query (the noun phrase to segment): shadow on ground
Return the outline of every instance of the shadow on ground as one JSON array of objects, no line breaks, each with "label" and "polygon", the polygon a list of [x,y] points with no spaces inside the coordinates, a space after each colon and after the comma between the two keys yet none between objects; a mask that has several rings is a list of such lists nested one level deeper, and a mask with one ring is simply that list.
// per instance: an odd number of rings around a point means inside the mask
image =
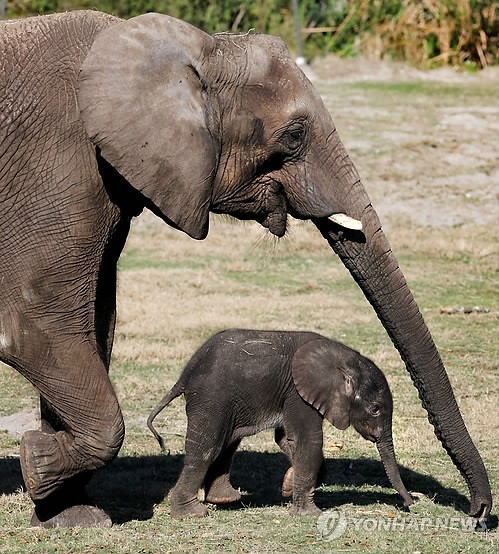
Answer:
[{"label": "shadow on ground", "polygon": [[[164,500],[181,472],[183,455],[158,455],[137,457],[119,457],[108,467],[96,473],[87,490],[97,504],[109,513],[115,523],[122,523],[133,520],[146,520],[152,518],[154,506]],[[324,485],[316,491],[316,503],[323,509],[337,508],[347,503],[358,505],[368,505],[378,502],[399,506],[401,501],[397,493],[369,492],[361,490],[361,484],[389,487],[382,463],[374,459],[364,458],[357,459],[342,458],[326,460],[327,475]],[[224,508],[234,510],[246,506],[256,507],[285,505],[289,502],[280,496],[280,486],[289,462],[282,453],[241,451],[236,454],[232,470],[232,484],[244,491],[242,501]],[[469,504],[468,499],[453,489],[446,489],[432,477],[401,467],[401,475],[408,489],[431,497],[437,504],[454,507],[466,513]],[[0,495],[16,492],[23,484],[18,457],[0,459]],[[331,486],[341,490],[328,490]]]}]

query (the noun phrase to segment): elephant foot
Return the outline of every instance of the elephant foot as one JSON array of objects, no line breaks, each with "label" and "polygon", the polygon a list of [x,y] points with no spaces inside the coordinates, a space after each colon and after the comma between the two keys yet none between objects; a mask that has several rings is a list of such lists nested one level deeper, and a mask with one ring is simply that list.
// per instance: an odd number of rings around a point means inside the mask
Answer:
[{"label": "elephant foot", "polygon": [[227,504],[239,501],[241,499],[241,495],[239,491],[233,488],[230,482],[227,478],[220,478],[212,483],[207,490],[206,494],[205,501],[214,504]]},{"label": "elephant foot", "polygon": [[52,434],[33,430],[25,432],[22,438],[20,448],[20,461],[23,478],[29,495],[35,502],[46,498],[57,491],[63,484],[67,480],[77,473],[77,470],[67,471],[63,464],[64,452],[68,451],[67,443],[69,434],[63,431]]},{"label": "elephant foot", "polygon": [[240,492],[236,490],[231,487],[231,490],[213,492],[210,489],[210,493],[206,496],[206,501],[213,504],[220,504],[218,505],[228,504],[239,501],[241,498]]},{"label": "elephant foot", "polygon": [[36,506],[31,519],[31,526],[50,529],[59,527],[108,528],[112,526],[112,520],[104,511],[94,506],[88,505],[73,505],[53,515],[53,510],[45,511]]},{"label": "elephant foot", "polygon": [[283,497],[292,497],[293,493],[293,489],[294,473],[293,467],[290,467],[287,471],[283,479],[281,493]]},{"label": "elephant foot", "polygon": [[297,516],[319,516],[323,511],[314,504],[311,504],[306,506],[300,506],[300,507],[293,505],[290,510],[290,515]]},{"label": "elephant foot", "polygon": [[31,520],[31,526],[47,528],[66,527],[112,527],[111,518],[101,509],[93,505],[84,488],[91,476],[91,472],[84,472],[67,481],[57,492],[42,500],[35,502],[35,508]]},{"label": "elephant foot", "polygon": [[170,514],[172,518],[180,518],[195,517],[199,518],[207,516],[209,510],[203,504],[197,500],[182,504],[171,502]]}]

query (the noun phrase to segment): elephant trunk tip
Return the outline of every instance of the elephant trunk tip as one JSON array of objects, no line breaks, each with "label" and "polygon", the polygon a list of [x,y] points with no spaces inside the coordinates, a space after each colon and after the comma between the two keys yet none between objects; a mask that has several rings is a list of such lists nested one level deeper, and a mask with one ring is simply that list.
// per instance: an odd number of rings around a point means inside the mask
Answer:
[{"label": "elephant trunk tip", "polygon": [[404,495],[401,495],[403,499],[403,506],[407,508],[412,505],[416,502],[415,498],[414,498],[408,493]]},{"label": "elephant trunk tip", "polygon": [[491,510],[492,504],[492,500],[484,498],[474,498],[472,501],[468,512],[471,517],[475,517],[480,522],[484,522],[487,520]]}]

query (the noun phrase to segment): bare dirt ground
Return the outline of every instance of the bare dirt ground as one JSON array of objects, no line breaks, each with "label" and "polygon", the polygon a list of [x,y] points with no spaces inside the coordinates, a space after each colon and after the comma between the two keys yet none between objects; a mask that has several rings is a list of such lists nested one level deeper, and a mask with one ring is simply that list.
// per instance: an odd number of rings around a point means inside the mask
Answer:
[{"label": "bare dirt ground", "polygon": [[20,438],[25,431],[38,428],[39,424],[39,418],[36,410],[26,409],[11,415],[0,417],[0,430],[6,431],[15,438]]},{"label": "bare dirt ground", "polygon": [[[450,68],[422,71],[402,64],[358,58],[346,60],[329,56],[314,62],[310,68],[316,77],[314,82],[319,90],[325,91],[328,85],[334,87],[333,98],[338,104],[329,106],[344,141],[362,176],[369,179],[366,186],[382,218],[387,221],[394,217],[411,219],[418,224],[433,227],[490,223],[497,225],[499,218],[499,67],[491,67],[479,73],[470,74]],[[373,89],[379,89],[379,98],[371,96]]]},{"label": "bare dirt ground", "polygon": [[313,60],[310,68],[315,76],[315,80],[341,82],[376,81],[390,82],[411,81],[434,81],[452,83],[466,83],[486,80],[499,81],[499,67],[489,67],[480,72],[470,73],[450,67],[445,67],[428,71],[420,70],[405,64],[383,60],[376,60],[360,57],[346,59],[331,55]]}]

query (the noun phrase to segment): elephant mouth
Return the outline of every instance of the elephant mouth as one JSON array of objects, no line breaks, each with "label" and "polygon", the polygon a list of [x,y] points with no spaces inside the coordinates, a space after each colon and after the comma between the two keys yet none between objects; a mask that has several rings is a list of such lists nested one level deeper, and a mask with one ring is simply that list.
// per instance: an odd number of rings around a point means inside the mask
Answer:
[{"label": "elephant mouth", "polygon": [[376,431],[369,427],[355,426],[354,423],[354,427],[356,430],[364,439],[376,444],[378,443],[381,438],[382,433],[380,431]]},{"label": "elephant mouth", "polygon": [[287,228],[287,213],[285,209],[269,213],[261,220],[259,222],[263,227],[268,229],[272,234],[279,238],[283,237],[285,235]]},{"label": "elephant mouth", "polygon": [[[363,234],[362,222],[350,217],[343,213],[335,213],[326,218],[331,226],[331,233],[336,235],[339,241],[347,233],[350,239],[355,239],[362,242],[365,238]],[[266,216],[258,220],[261,225],[269,230],[273,234],[279,238],[285,235],[287,228],[287,211],[283,206],[282,208],[266,214]],[[289,214],[298,219],[305,219],[291,213]]]}]

